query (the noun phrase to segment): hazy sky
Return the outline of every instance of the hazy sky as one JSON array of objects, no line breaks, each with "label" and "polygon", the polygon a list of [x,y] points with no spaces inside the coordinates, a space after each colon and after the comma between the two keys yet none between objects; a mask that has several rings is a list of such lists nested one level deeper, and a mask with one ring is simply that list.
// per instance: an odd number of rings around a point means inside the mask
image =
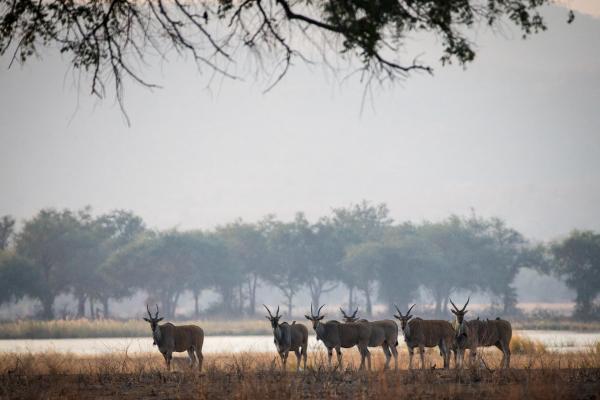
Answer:
[{"label": "hazy sky", "polygon": [[[89,204],[99,212],[120,207],[136,211],[153,227],[207,228],[240,217],[253,221],[270,212],[287,219],[300,209],[312,218],[328,213],[331,208],[361,201],[387,202],[396,220],[440,219],[452,213],[467,214],[471,207],[484,216],[500,216],[532,238],[551,239],[577,228],[600,229],[600,18],[578,14],[575,23],[567,26],[564,8],[549,13],[549,31],[523,42],[516,31],[507,30],[501,35],[478,33],[479,56],[465,72],[459,67],[437,68],[434,77],[421,75],[390,88],[377,90],[361,114],[362,84],[355,79],[340,83],[317,67],[310,69],[300,64],[271,92],[262,95],[263,86],[248,78],[243,82],[215,82],[207,91],[205,76],[198,75],[193,64],[175,60],[159,66],[157,80],[165,88],[151,92],[131,84],[126,88],[126,106],[133,125],[128,128],[112,99],[101,102],[89,98],[85,79],[78,91],[66,63],[51,53],[41,61],[7,70],[8,58],[0,59],[0,214],[11,214],[23,219],[48,206],[77,208]],[[581,9],[593,14],[595,4],[580,0]]]}]

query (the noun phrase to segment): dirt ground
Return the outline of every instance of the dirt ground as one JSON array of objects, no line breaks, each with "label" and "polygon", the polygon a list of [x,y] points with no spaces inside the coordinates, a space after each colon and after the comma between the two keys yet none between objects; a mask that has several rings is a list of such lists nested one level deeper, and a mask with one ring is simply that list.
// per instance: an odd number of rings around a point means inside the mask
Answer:
[{"label": "dirt ground", "polygon": [[402,397],[424,399],[461,399],[465,398],[498,399],[526,398],[531,399],[600,399],[600,369],[530,369],[515,369],[507,371],[448,371],[436,370],[362,373],[355,371],[336,372],[311,369],[298,373],[273,370],[257,371],[226,371],[218,369],[210,369],[203,373],[158,371],[150,373],[134,374],[53,374],[27,376],[7,373],[0,376],[0,399],[230,399],[342,399],[393,398]]}]

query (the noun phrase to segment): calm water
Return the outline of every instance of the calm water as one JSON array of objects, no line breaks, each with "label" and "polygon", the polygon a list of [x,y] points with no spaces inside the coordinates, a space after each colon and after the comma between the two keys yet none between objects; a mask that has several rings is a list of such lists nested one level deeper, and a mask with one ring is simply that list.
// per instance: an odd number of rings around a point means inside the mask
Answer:
[{"label": "calm water", "polygon": [[[152,338],[107,338],[71,339],[0,340],[0,352],[43,352],[50,351],[79,354],[98,354],[114,352],[142,353],[156,351],[156,347],[152,347]],[[514,332],[543,342],[550,351],[572,351],[583,350],[595,342],[600,340],[600,332],[592,333],[586,333],[566,331],[541,331],[524,330]],[[206,354],[222,352],[265,352],[274,351],[273,336],[207,336],[204,341],[203,352]],[[317,342],[312,334],[309,338],[309,348],[319,348],[323,345]],[[401,336],[399,339],[401,346],[403,343]]]}]

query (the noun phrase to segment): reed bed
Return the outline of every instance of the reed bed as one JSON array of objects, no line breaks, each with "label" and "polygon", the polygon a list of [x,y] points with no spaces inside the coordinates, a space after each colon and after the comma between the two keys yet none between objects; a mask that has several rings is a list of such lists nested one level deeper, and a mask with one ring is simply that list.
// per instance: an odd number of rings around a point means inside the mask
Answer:
[{"label": "reed bed", "polygon": [[[48,321],[22,320],[0,323],[0,339],[36,339],[59,338],[89,338],[112,337],[140,337],[149,336],[150,330],[148,323],[142,320],[129,320],[125,321],[108,319],[100,320],[76,319],[78,320],[52,320]],[[203,327],[206,335],[254,335],[271,334],[270,326],[263,321],[256,320],[235,320],[229,321],[207,320],[202,321],[194,320],[177,322],[177,324],[193,324]]]},{"label": "reed bed", "polygon": [[[0,339],[38,339],[61,338],[88,338],[111,337],[139,337],[148,336],[149,329],[147,323],[140,319],[124,320],[113,320],[109,319],[101,320],[75,319],[77,320],[53,320],[49,321],[27,320],[0,322]],[[203,327],[206,335],[267,335],[271,334],[270,326],[259,318],[243,320],[196,320],[178,321],[177,324],[195,324]],[[535,321],[519,321],[513,322],[513,329],[555,330],[592,331],[600,331],[600,322],[581,322],[565,320],[537,320]]]},{"label": "reed bed", "polygon": [[513,329],[522,330],[565,330],[583,332],[596,332],[600,331],[600,321],[581,321],[573,320],[570,318],[563,318],[545,319],[531,318],[531,319],[511,321]]}]

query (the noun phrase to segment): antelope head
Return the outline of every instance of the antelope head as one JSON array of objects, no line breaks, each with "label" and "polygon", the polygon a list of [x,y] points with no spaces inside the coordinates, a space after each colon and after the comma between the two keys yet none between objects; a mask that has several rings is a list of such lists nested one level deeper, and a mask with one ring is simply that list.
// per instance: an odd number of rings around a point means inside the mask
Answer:
[{"label": "antelope head", "polygon": [[349,323],[355,322],[359,319],[356,315],[358,311],[358,307],[350,316],[345,313],[345,312],[341,307],[340,310],[343,316],[344,320],[344,322]]},{"label": "antelope head", "polygon": [[264,316],[271,322],[271,325],[274,330],[278,328],[279,322],[280,317],[281,319],[281,315],[279,315],[279,305],[276,312],[276,314],[274,317],[267,306],[263,304],[268,313],[268,316]]},{"label": "antelope head", "polygon": [[315,329],[316,330],[321,321],[324,317],[324,315],[320,315],[320,312],[324,305],[318,308],[316,315],[314,314],[313,309],[312,302],[311,305],[311,313],[309,317],[309,315],[305,315],[306,319],[310,320],[311,321],[313,325],[313,329]]},{"label": "antelope head", "polygon": [[396,305],[394,305],[398,313],[398,315],[393,314],[395,315],[393,316],[401,322],[401,328],[403,332],[406,332],[406,329],[408,325],[409,320],[413,317],[410,313],[413,308],[416,304],[413,304],[408,310],[406,314],[404,316],[402,313]]},{"label": "antelope head", "polygon": [[453,308],[451,311],[456,317],[457,324],[461,325],[464,319],[464,315],[469,311],[466,308],[470,300],[470,295],[469,297],[462,309],[460,309],[453,303],[451,299],[449,299],[451,304]]},{"label": "antelope head", "polygon": [[164,319],[162,317],[158,317],[159,313],[159,309],[157,304],[156,307],[156,314],[153,316],[149,309],[148,304],[147,306],[147,311],[149,318],[142,318],[146,321],[150,323],[151,328],[153,335],[154,341],[153,345],[157,345],[157,338],[160,339],[160,331],[158,328],[158,323]]}]

